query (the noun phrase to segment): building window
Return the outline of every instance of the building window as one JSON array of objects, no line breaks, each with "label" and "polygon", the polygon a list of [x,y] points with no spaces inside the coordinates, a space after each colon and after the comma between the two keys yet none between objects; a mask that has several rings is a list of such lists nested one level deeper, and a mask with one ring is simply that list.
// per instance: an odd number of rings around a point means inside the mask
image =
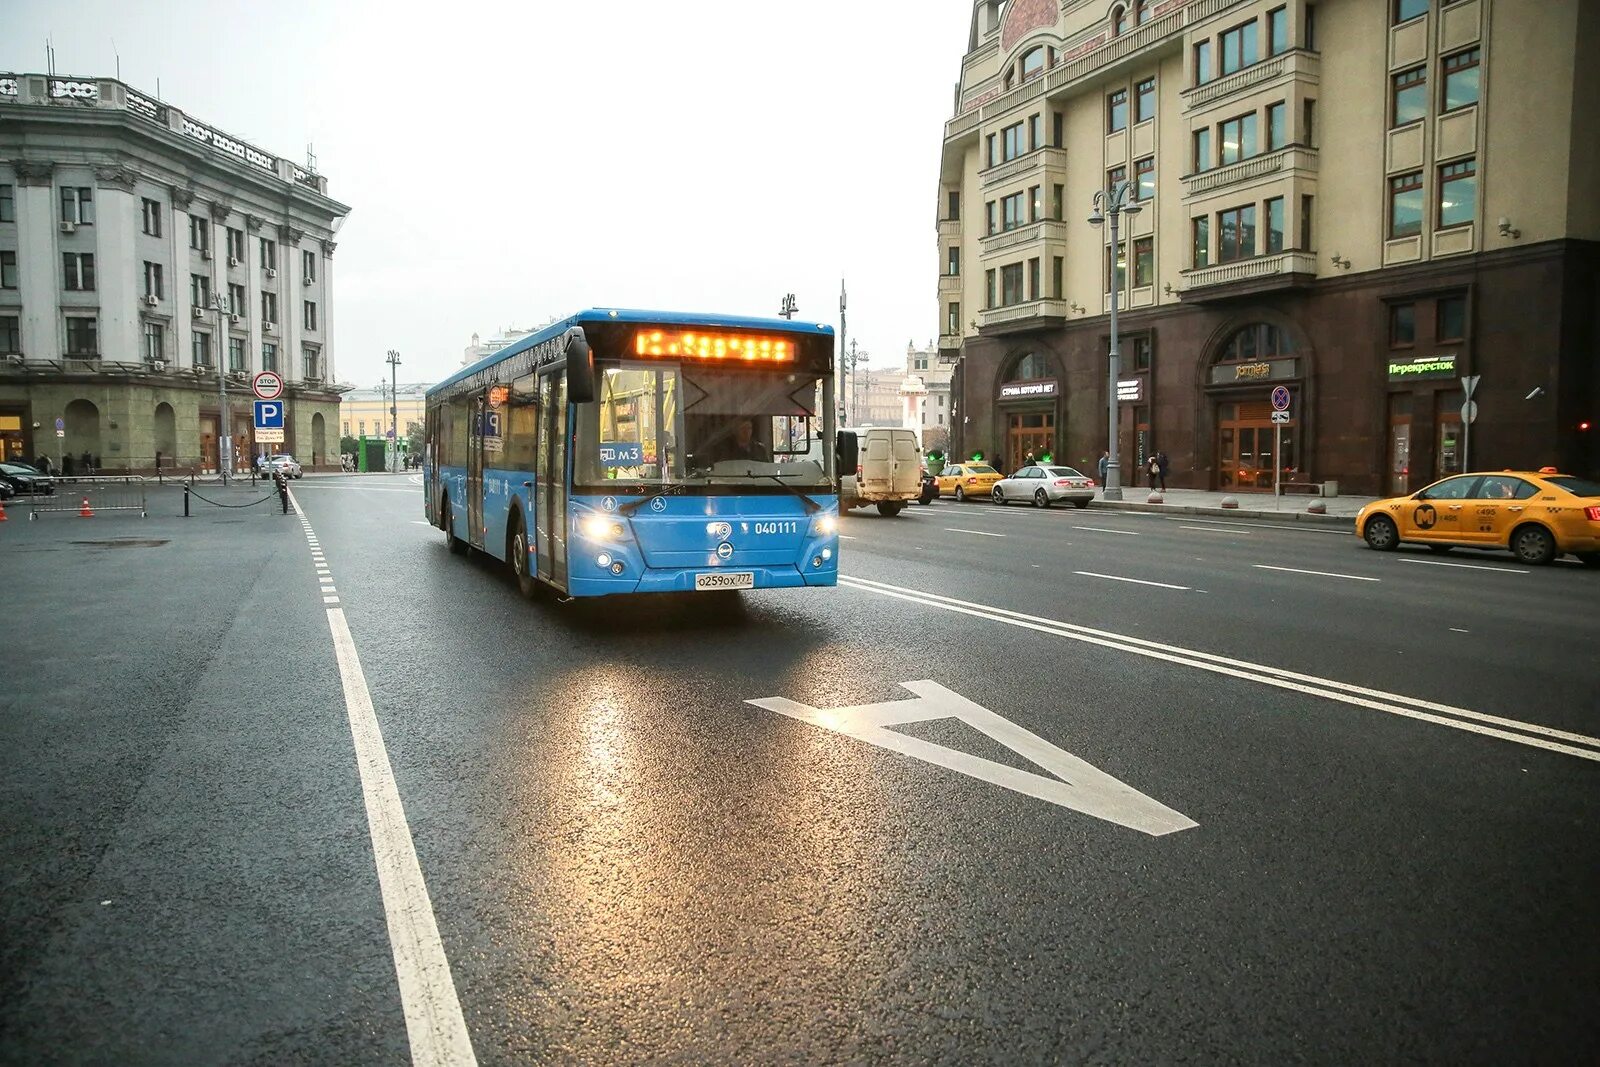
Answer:
[{"label": "building window", "polygon": [[1464,340],[1466,321],[1466,300],[1464,296],[1457,295],[1439,298],[1436,305],[1436,340],[1440,342],[1459,342]]},{"label": "building window", "polygon": [[1308,3],[1305,8],[1302,21],[1305,46],[1306,50],[1316,51],[1316,4]]},{"label": "building window", "polygon": [[1300,234],[1299,248],[1304,251],[1314,250],[1313,209],[1314,197],[1304,194],[1301,198]]},{"label": "building window", "polygon": [[1411,347],[1415,341],[1415,312],[1414,305],[1409,303],[1391,305],[1389,319],[1389,339],[1390,347]]},{"label": "building window", "polygon": [[61,221],[81,225],[92,225],[94,221],[93,198],[93,189],[88,187],[62,187],[61,192]]},{"label": "building window", "polygon": [[1209,265],[1209,216],[1201,216],[1192,219],[1192,264],[1194,268],[1203,268]]},{"label": "building window", "polygon": [[947,194],[947,219],[951,221],[959,221],[960,217],[960,195],[959,190],[950,190]]},{"label": "building window", "polygon": [[1028,192],[1030,222],[1038,222],[1043,214],[1042,186],[1032,186]]},{"label": "building window", "polygon": [[1287,15],[1285,7],[1278,7],[1268,12],[1267,16],[1269,45],[1269,55],[1276,56],[1288,50],[1288,36]]},{"label": "building window", "polygon": [[1128,93],[1126,89],[1119,89],[1107,95],[1107,132],[1112,133],[1125,129],[1128,122]]},{"label": "building window", "polygon": [[1042,115],[1034,114],[1028,120],[1028,128],[1029,132],[1028,143],[1030,150],[1037,150],[1045,146],[1042,139]]},{"label": "building window", "polygon": [[992,269],[985,271],[986,287],[986,301],[985,305],[986,309],[991,309],[995,307],[996,293],[996,272]]},{"label": "building window", "polygon": [[0,184],[0,223],[15,222],[15,210],[14,187],[9,184]]},{"label": "building window", "polygon": [[145,234],[157,237],[162,236],[161,219],[161,204],[157,201],[145,198],[142,202],[142,229]]},{"label": "building window", "polygon": [[0,289],[13,290],[18,289],[17,252],[8,250],[0,252]]},{"label": "building window", "polygon": [[1219,137],[1221,145],[1221,164],[1226,165],[1257,155],[1259,150],[1257,135],[1257,115],[1253,112],[1221,123],[1219,127]]},{"label": "building window", "polygon": [[208,251],[210,247],[209,240],[210,226],[209,221],[200,216],[189,215],[190,245],[191,249],[203,252]]},{"label": "building window", "polygon": [[1218,263],[1225,263],[1248,258],[1255,254],[1256,244],[1255,205],[1247,205],[1218,213],[1219,229],[1219,246]]},{"label": "building window", "polygon": [[98,354],[97,331],[97,321],[95,317],[81,316],[68,316],[66,320],[67,332],[67,355],[80,358],[93,357]]},{"label": "building window", "polygon": [[229,227],[226,232],[228,253],[230,264],[241,263],[245,260],[245,231]]},{"label": "building window", "polygon": [[1221,73],[1225,75],[1233,73],[1257,62],[1257,20],[1251,20],[1221,34],[1219,42],[1221,66]]},{"label": "building window", "polygon": [[1002,147],[1002,162],[1015,159],[1024,153],[1024,124],[1017,123],[1005,128],[1001,131]]},{"label": "building window", "polygon": [[1156,81],[1153,77],[1137,83],[1135,90],[1135,123],[1141,123],[1154,118],[1156,107]]},{"label": "building window", "polygon": [[193,365],[197,367],[209,367],[211,363],[211,336],[209,332],[201,331],[195,331],[192,336],[192,357]]},{"label": "building window", "polygon": [[260,245],[261,261],[263,269],[269,269],[276,270],[277,266],[276,249],[276,243],[266,238],[260,238]]},{"label": "building window", "polygon": [[950,302],[947,306],[947,328],[945,332],[949,336],[957,336],[961,334],[960,313],[960,306],[958,302]]},{"label": "building window", "polygon": [[996,231],[996,222],[995,201],[988,201],[985,206],[986,214],[986,234],[993,235]]},{"label": "building window", "polygon": [[1058,300],[1064,296],[1064,257],[1056,256],[1052,260],[1052,286],[1051,295]]},{"label": "building window", "polygon": [[228,340],[229,355],[228,368],[230,372],[241,372],[247,369],[245,353],[245,339],[231,336]]},{"label": "building window", "polygon": [[1125,165],[1121,165],[1111,168],[1107,172],[1107,189],[1114,189],[1118,184],[1126,181],[1127,177],[1127,169]]},{"label": "building window", "polygon": [[1130,339],[1129,346],[1131,353],[1131,368],[1136,371],[1147,371],[1151,369],[1152,363],[1152,345],[1151,338],[1147,335],[1140,335]]},{"label": "building window", "polygon": [[243,316],[247,311],[247,295],[244,285],[230,283],[228,287],[229,293],[229,310],[234,315]]},{"label": "building window", "polygon": [[1214,78],[1214,72],[1212,62],[1212,45],[1208,39],[1195,44],[1193,48],[1193,62],[1196,85],[1205,84]]},{"label": "building window", "polygon": [[1287,143],[1286,116],[1286,104],[1281,101],[1268,105],[1267,110],[1268,141],[1267,146],[1268,151],[1284,148]]},{"label": "building window", "polygon": [[156,262],[144,261],[144,292],[147,297],[153,297],[158,300],[164,299],[163,265]]},{"label": "building window", "polygon": [[164,336],[164,329],[161,323],[146,321],[143,325],[143,355],[147,363],[165,359]]},{"label": "building window", "polygon": [[1127,9],[1123,6],[1119,5],[1113,9],[1111,19],[1111,31],[1113,36],[1119,36],[1127,29],[1128,25]]},{"label": "building window", "polygon": [[278,368],[277,353],[277,347],[275,343],[265,341],[262,345],[262,360],[261,365],[263,370],[277,372]]},{"label": "building window", "polygon": [[1155,193],[1155,165],[1153,157],[1146,157],[1135,162],[1136,196],[1138,200],[1143,201],[1152,199]]},{"label": "building window", "polygon": [[1214,161],[1211,144],[1211,131],[1209,127],[1193,131],[1194,159],[1194,169],[1197,173],[1212,169]]},{"label": "building window", "polygon": [[1058,148],[1064,146],[1064,115],[1059,112],[1052,113],[1053,139],[1052,143]]},{"label": "building window", "polygon": [[1142,237],[1134,239],[1133,246],[1134,270],[1134,288],[1151,287],[1154,283],[1154,262],[1153,237]]},{"label": "building window", "polygon": [[94,256],[88,253],[63,253],[64,289],[71,291],[93,291],[95,287]]},{"label": "building window", "polygon": [[1038,76],[1044,72],[1046,64],[1045,49],[1041,46],[1031,50],[1022,57],[1021,65],[1022,80],[1026,81]]},{"label": "building window", "polygon": [[947,276],[958,276],[960,272],[960,247],[952,244],[947,251],[947,267],[946,272]]},{"label": "building window", "polygon": [[1473,223],[1476,213],[1476,179],[1475,160],[1470,159],[1440,167],[1439,209],[1438,224],[1440,229]]},{"label": "building window", "polygon": [[1006,231],[1016,228],[1024,223],[1025,217],[1025,194],[1018,192],[1002,199],[1002,229]]},{"label": "building window", "polygon": [[1308,147],[1312,148],[1316,147],[1315,140],[1315,100],[1304,100],[1303,109],[1302,143]]},{"label": "building window", "polygon": [[1003,265],[1001,269],[1002,301],[1002,306],[1008,306],[1020,303],[1025,300],[1024,288],[1023,267],[1021,263]]},{"label": "building window", "polygon": [[1250,362],[1293,354],[1297,350],[1293,340],[1276,326],[1265,323],[1256,323],[1241,329],[1232,336],[1217,359],[1218,363]]},{"label": "building window", "polygon": [[1285,207],[1284,198],[1280,196],[1266,200],[1263,205],[1267,230],[1267,243],[1265,251],[1270,254],[1284,251]]},{"label": "building window", "polygon": [[277,323],[277,299],[276,294],[268,292],[262,292],[262,322],[267,323]]},{"label": "building window", "polygon": [[1040,289],[1041,276],[1040,269],[1040,259],[1036,257],[1027,260],[1028,280],[1028,299],[1035,300],[1041,299],[1043,295]]},{"label": "building window", "polygon": [[1392,83],[1391,127],[1397,127],[1418,121],[1425,117],[1427,108],[1426,69],[1422,65],[1393,75]]},{"label": "building window", "polygon": [[317,349],[305,348],[302,353],[303,373],[303,378],[307,380],[320,379],[319,366],[319,357]]},{"label": "building window", "polygon": [[21,352],[20,329],[20,318],[14,315],[9,316],[0,316],[0,354],[15,354]]},{"label": "building window", "polygon": [[1426,14],[1428,7],[1428,0],[1394,0],[1394,23],[1398,24]]},{"label": "building window", "polygon": [[1043,379],[1049,376],[1051,370],[1045,359],[1035,352],[1029,352],[1020,357],[1014,365],[1012,371],[1006,380],[1011,381],[1026,381]]},{"label": "building window", "polygon": [[1396,238],[1415,236],[1421,232],[1423,201],[1423,186],[1421,171],[1397,176],[1390,179],[1390,204],[1389,237]]},{"label": "building window", "polygon": [[352,436],[351,431],[351,423],[348,419],[343,422],[342,436],[347,437]]},{"label": "building window", "polygon": [[991,167],[995,165],[999,162],[997,154],[996,136],[993,134],[988,134],[985,140],[987,165]]},{"label": "building window", "polygon": [[191,274],[191,307],[210,308],[210,280],[206,275],[196,274]]},{"label": "building window", "polygon": [[1149,0],[1134,0],[1135,24],[1142,24],[1153,17],[1153,8]]},{"label": "building window", "polygon": [[1444,75],[1442,108],[1446,112],[1473,105],[1479,101],[1479,77],[1480,49],[1473,48],[1445,57],[1442,64]]},{"label": "building window", "polygon": [[366,420],[358,420],[358,432],[360,436],[365,437],[366,435]]},{"label": "building window", "polygon": [[1108,245],[1106,249],[1106,273],[1105,277],[1106,291],[1111,292],[1114,285],[1117,292],[1125,291],[1127,283],[1127,242],[1119,242],[1114,249]]},{"label": "building window", "polygon": [[304,328],[308,331],[315,331],[318,329],[317,318],[317,303],[310,301],[305,301],[303,304],[303,316]]}]

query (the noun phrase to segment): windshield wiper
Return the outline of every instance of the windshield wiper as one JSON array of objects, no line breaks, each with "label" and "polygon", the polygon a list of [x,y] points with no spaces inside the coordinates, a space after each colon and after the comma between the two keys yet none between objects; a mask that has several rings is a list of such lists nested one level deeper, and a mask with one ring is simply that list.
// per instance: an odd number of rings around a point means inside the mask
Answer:
[{"label": "windshield wiper", "polygon": [[823,506],[797,488],[783,481],[781,475],[751,472],[746,471],[745,477],[760,478],[769,478],[775,481],[784,488],[796,496],[803,502],[806,514],[811,515],[823,510]]}]

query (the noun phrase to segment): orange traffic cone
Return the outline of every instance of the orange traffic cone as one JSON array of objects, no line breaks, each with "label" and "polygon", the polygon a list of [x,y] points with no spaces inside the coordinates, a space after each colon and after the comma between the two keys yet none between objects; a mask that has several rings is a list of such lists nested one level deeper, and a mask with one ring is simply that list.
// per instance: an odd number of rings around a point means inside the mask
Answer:
[{"label": "orange traffic cone", "polygon": [[0,500],[0,522],[8,521],[4,505],[3,500]]},{"label": "orange traffic cone", "polygon": [[80,511],[80,517],[93,517],[94,513],[91,508],[87,497],[85,495],[82,499]]}]

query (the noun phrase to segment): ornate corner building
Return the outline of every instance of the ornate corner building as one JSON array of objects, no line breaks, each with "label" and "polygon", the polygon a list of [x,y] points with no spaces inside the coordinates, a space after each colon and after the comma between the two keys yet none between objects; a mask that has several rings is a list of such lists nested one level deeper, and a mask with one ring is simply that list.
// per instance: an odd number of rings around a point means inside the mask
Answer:
[{"label": "ornate corner building", "polygon": [[0,73],[0,453],[9,458],[90,456],[98,469],[141,473],[161,468],[216,470],[225,424],[241,468],[255,452],[250,381],[261,370],[275,370],[286,382],[286,441],[258,449],[291,451],[308,467],[338,469],[338,391],[333,387],[332,264],[334,230],[350,209],[326,195],[326,177],[253,147],[117,80]]},{"label": "ornate corner building", "polygon": [[[1288,482],[1337,483],[1339,492],[1399,494],[1467,466],[1600,470],[1600,165],[1593,114],[1600,97],[1600,0],[978,0],[943,147],[938,208],[940,358],[954,363],[955,447],[1017,465],[1028,450],[1048,449],[1091,472],[1107,443],[1109,391],[1116,388],[1125,483],[1159,450],[1169,454],[1171,483],[1195,488],[1270,489],[1276,463]],[[1118,242],[1086,221],[1097,191],[1128,180],[1141,211],[1123,217]],[[1119,291],[1121,368],[1114,385],[1108,372],[1111,287]],[[1292,394],[1280,448],[1269,396],[1280,384]],[[1479,378],[1469,411],[1461,379]]]}]

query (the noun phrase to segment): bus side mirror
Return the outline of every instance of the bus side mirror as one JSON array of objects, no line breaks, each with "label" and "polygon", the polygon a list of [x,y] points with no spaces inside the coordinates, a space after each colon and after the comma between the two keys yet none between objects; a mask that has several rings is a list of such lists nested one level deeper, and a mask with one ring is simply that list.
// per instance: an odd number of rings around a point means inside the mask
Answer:
[{"label": "bus side mirror", "polygon": [[839,432],[836,439],[836,457],[840,476],[854,473],[858,465],[859,457],[859,446],[857,436],[853,433]]},{"label": "bus side mirror", "polygon": [[587,403],[593,401],[595,396],[595,370],[593,354],[581,327],[572,327],[566,333],[565,349],[567,398],[570,403]]}]

